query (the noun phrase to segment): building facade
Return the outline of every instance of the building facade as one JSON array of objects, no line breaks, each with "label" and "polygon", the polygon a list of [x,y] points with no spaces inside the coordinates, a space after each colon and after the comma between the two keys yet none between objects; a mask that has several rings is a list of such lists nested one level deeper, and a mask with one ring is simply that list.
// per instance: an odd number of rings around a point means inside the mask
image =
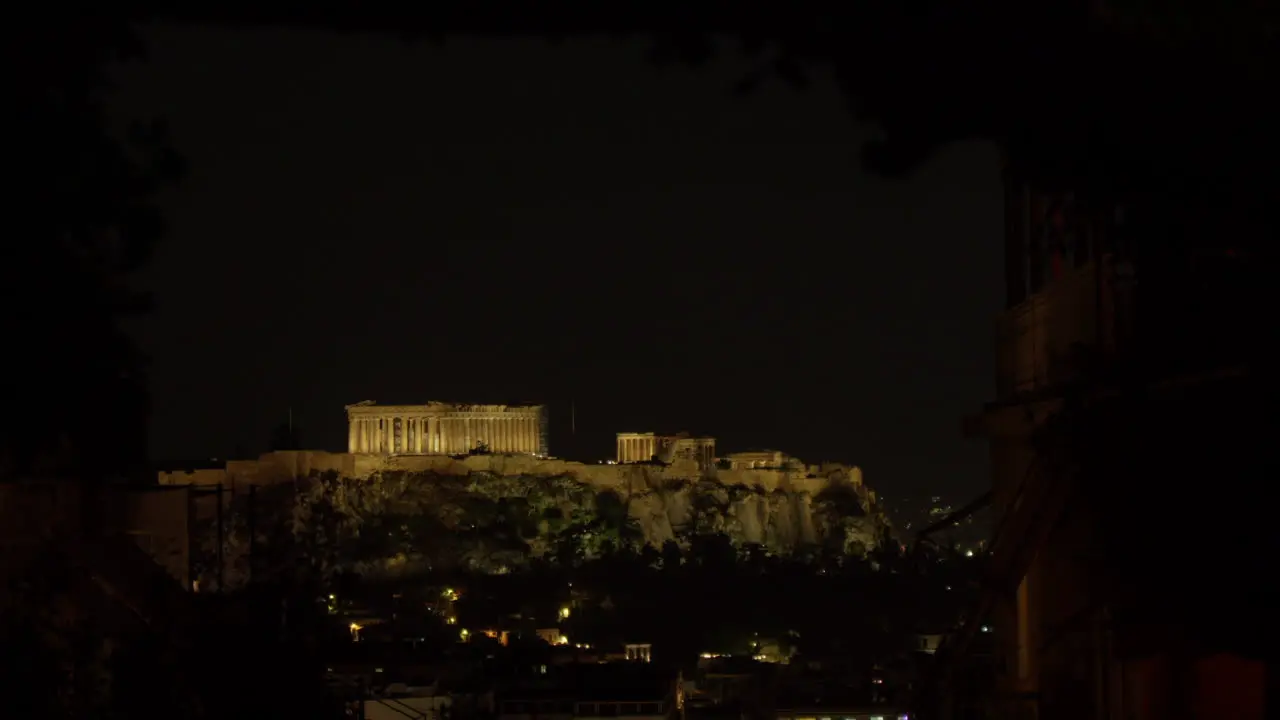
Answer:
[{"label": "building facade", "polygon": [[545,406],[467,405],[432,402],[421,405],[378,405],[370,400],[346,407],[349,426],[348,453],[390,455],[401,454],[454,455],[469,453],[482,446],[492,453],[548,456],[546,411]]},{"label": "building facade", "polygon": [[674,460],[692,460],[698,463],[700,468],[709,468],[715,465],[716,460],[715,439],[710,437],[692,437],[684,433],[673,435],[661,435],[650,433],[617,433],[617,463],[622,464],[642,462],[648,462],[654,459],[668,463]]},{"label": "building facade", "polygon": [[803,464],[780,451],[769,450],[749,451],[731,453],[720,459],[721,465],[733,470],[744,469],[784,469]]},{"label": "building facade", "polygon": [[[1254,629],[1267,621],[1232,599],[1257,595],[1256,573],[1208,550],[1169,551],[1170,520],[1193,512],[1169,498],[1171,487],[1193,487],[1211,477],[1215,491],[1197,494],[1194,516],[1222,518],[1216,527],[1263,528],[1268,524],[1244,499],[1276,423],[1258,421],[1270,401],[1249,371],[1267,322],[1258,290],[1274,284],[1259,281],[1253,235],[1233,225],[1243,213],[1212,205],[1142,197],[1126,203],[1083,203],[1069,193],[1043,193],[1012,173],[1006,175],[1006,308],[997,321],[997,395],[968,426],[990,444],[994,533],[985,573],[991,588],[954,640],[956,654],[990,621],[995,640],[994,717],[1017,719],[1262,717],[1263,664]],[[1276,542],[1267,534],[1240,529],[1233,543],[1259,554]]]}]

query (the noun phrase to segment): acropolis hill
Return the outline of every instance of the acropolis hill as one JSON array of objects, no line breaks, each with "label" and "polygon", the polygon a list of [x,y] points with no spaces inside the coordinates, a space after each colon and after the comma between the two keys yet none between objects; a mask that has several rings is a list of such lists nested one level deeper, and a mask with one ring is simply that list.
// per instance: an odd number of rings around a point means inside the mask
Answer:
[{"label": "acropolis hill", "polygon": [[271,452],[252,460],[229,460],[224,468],[160,472],[160,484],[221,485],[228,489],[289,482],[318,473],[334,473],[345,478],[364,478],[391,471],[453,475],[487,473],[502,476],[570,476],[602,489],[624,491],[667,481],[713,480],[727,486],[739,485],[768,491],[821,492],[836,478],[865,493],[869,504],[875,504],[875,493],[863,486],[861,469],[837,464],[807,465],[778,451],[745,452],[716,457],[714,438],[648,433],[618,433],[616,459],[607,464],[590,464],[549,457],[544,406],[464,405],[433,402],[422,405],[379,405],[369,401],[348,406],[348,453],[308,450]]},{"label": "acropolis hill", "polygon": [[[587,542],[600,516],[603,495],[634,525],[640,542],[659,547],[671,540],[683,545],[693,535],[721,532],[737,545],[758,544],[783,553],[811,544],[857,554],[877,545],[888,526],[858,468],[835,464],[809,465],[775,450],[717,455],[714,438],[650,433],[618,433],[615,459],[593,464],[553,458],[548,453],[545,407],[535,406],[425,404],[385,406],[365,402],[348,406],[348,453],[309,450],[271,452],[253,460],[230,461],[222,468],[159,473],[161,485],[221,486],[233,499],[246,497],[250,488],[292,492],[295,521],[300,503],[337,508],[359,526],[374,516],[386,526],[407,527],[422,519],[437,530],[484,527],[495,502],[527,519],[524,558],[543,556],[571,536]],[[504,556],[502,560],[467,560],[474,567],[510,567],[519,560]],[[405,540],[406,547],[427,547],[432,543],[417,538]],[[366,563],[361,572],[377,572]]]}]

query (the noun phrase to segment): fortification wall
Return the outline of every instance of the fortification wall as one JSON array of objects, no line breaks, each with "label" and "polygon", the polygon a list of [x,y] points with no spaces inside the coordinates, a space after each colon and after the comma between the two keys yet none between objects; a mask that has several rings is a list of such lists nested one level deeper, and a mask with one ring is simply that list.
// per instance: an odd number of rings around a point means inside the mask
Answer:
[{"label": "fortification wall", "polygon": [[859,468],[834,465],[812,466],[805,471],[778,469],[722,469],[702,473],[694,461],[678,461],[668,465],[652,464],[590,464],[518,454],[494,454],[453,457],[438,455],[391,455],[332,453],[321,451],[284,451],[265,454],[255,460],[230,461],[225,468],[159,473],[161,485],[222,485],[232,493],[242,492],[252,485],[269,485],[293,482],[316,473],[335,472],[344,477],[361,478],[384,472],[430,472],[445,475],[465,475],[478,472],[506,476],[571,476],[588,485],[621,493],[637,492],[671,483],[709,479],[727,486],[740,485],[764,490],[816,494],[835,482],[847,482],[862,490],[862,474]]}]

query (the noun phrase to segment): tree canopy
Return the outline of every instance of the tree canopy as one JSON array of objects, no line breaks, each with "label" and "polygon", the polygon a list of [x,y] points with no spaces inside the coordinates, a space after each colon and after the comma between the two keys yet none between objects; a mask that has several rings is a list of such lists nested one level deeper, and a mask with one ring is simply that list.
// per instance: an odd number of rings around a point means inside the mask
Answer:
[{"label": "tree canopy", "polygon": [[1021,3],[1011,1],[959,4],[928,0],[913,3],[861,0],[848,3],[741,4],[737,3],[552,3],[494,8],[482,3],[273,3],[232,8],[210,3],[175,3],[154,17],[183,22],[309,26],[343,31],[392,33],[408,39],[440,40],[458,34],[541,35],[553,40],[581,34],[642,35],[652,37],[654,62],[703,63],[725,47],[717,38],[733,39],[756,61],[758,70],[744,80],[743,90],[772,74],[802,85],[809,69],[832,70],[857,117],[880,125],[884,135],[865,149],[865,164],[885,175],[908,174],[940,148],[959,140],[993,140],[1006,150],[1013,171],[1037,185],[1109,196],[1158,191],[1182,185],[1254,184],[1275,166],[1271,135],[1277,111],[1261,88],[1275,86],[1280,9],[1274,4],[1229,0],[1218,3],[1069,2]]},{"label": "tree canopy", "polygon": [[146,404],[142,357],[118,321],[146,310],[148,298],[129,287],[130,276],[144,265],[163,230],[160,216],[151,204],[154,191],[180,169],[175,156],[167,149],[161,124],[138,124],[126,145],[112,135],[101,104],[106,86],[104,68],[110,60],[140,51],[124,22],[70,16],[57,23],[23,24],[6,32],[6,47],[23,71],[13,74],[9,99],[17,124],[10,129],[7,169],[10,175],[10,231],[0,263],[0,296],[6,307],[0,322],[7,352],[2,394],[22,412],[6,412],[0,437],[0,477],[39,475],[116,476],[137,468],[144,461]]}]

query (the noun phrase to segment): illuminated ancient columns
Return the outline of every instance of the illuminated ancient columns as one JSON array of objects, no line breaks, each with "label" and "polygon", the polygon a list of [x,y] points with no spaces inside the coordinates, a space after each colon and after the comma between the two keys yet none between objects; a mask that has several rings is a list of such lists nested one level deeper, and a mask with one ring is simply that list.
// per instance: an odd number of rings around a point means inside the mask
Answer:
[{"label": "illuminated ancient columns", "polygon": [[653,433],[619,433],[617,437],[616,458],[617,463],[625,463],[648,462],[658,453],[658,439]]},{"label": "illuminated ancient columns", "polygon": [[[378,406],[370,401],[348,406],[348,452],[387,455],[410,454],[461,454],[473,451],[482,444],[495,453],[511,454],[520,453],[542,454],[547,450],[543,446],[540,408],[532,406],[426,404],[399,406]],[[637,446],[629,449],[638,458],[644,451]]]}]

